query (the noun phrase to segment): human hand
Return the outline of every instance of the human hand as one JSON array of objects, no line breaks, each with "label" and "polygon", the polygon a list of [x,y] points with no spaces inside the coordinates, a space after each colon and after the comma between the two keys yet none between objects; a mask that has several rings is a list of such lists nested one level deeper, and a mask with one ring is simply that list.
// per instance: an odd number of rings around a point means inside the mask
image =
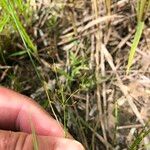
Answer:
[{"label": "human hand", "polygon": [[51,117],[36,103],[34,101],[27,97],[10,90],[3,87],[0,87],[0,150],[30,150],[34,149],[33,143],[33,139],[31,126],[31,122],[37,135],[37,140],[39,148],[39,150],[84,150],[84,149],[80,143],[72,139],[68,139],[64,138],[64,131],[60,124]]}]

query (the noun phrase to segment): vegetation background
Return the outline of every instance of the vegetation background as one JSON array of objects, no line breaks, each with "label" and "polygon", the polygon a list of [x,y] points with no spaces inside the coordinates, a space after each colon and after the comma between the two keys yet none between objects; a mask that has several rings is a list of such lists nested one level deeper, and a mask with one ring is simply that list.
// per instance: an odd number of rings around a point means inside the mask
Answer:
[{"label": "vegetation background", "polygon": [[69,131],[73,137],[82,143],[86,149],[97,150],[113,149],[118,150],[129,149],[133,150],[142,149],[149,149],[150,137],[149,138],[150,86],[150,18],[149,8],[150,4],[150,0],[0,0],[0,85],[3,85],[33,98],[56,119],[63,123],[65,131]]}]

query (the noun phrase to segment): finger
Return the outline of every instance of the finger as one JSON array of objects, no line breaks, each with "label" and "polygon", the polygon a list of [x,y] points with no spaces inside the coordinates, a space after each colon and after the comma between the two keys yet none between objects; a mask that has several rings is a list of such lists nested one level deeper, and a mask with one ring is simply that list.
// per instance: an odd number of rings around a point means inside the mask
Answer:
[{"label": "finger", "polygon": [[[33,141],[33,136],[30,134],[20,132],[2,131],[1,129],[0,134],[0,150],[4,150],[8,149],[15,150],[32,150],[36,147],[34,147],[35,143]],[[37,135],[36,140],[38,147],[39,150],[84,150],[83,146],[78,142],[74,140],[67,139],[58,137],[42,136],[38,136]]]},{"label": "finger", "polygon": [[47,114],[39,105],[29,98],[13,91],[5,88],[4,87],[0,87],[0,129],[11,130],[19,130],[25,132],[31,133],[31,121],[37,134],[54,136],[58,136],[62,137],[64,134],[63,128],[62,128],[60,124]]}]

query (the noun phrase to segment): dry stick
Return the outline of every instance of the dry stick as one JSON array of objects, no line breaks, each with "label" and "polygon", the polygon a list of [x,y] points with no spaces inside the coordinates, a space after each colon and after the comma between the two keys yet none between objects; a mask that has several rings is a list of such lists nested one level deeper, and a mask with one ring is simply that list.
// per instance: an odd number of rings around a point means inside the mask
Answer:
[{"label": "dry stick", "polygon": [[[71,37],[74,35],[71,33],[73,35],[70,36],[69,34],[69,38],[66,39],[61,36],[62,37],[59,37],[63,39],[56,45],[60,46],[64,45],[68,43],[72,42],[76,40],[84,37],[94,33],[98,31],[98,29],[94,29],[86,33],[83,33],[83,34],[76,36],[78,37]],[[65,40],[64,41],[64,39],[65,39]]]},{"label": "dry stick", "polygon": [[[92,20],[96,17],[93,15],[89,16],[86,16],[83,21],[84,22],[78,22],[76,23],[76,27],[78,27],[78,28],[84,25],[85,23],[90,22],[92,21],[90,20]],[[122,0],[118,2],[111,6],[111,10],[112,9],[115,7],[119,7],[117,8],[122,7],[123,7],[127,4],[129,0]],[[72,31],[73,30],[73,26],[72,26],[68,28],[61,33],[66,34]],[[104,15],[105,12],[100,10],[98,13],[98,15]]]},{"label": "dry stick", "polygon": [[[130,73],[137,73],[135,74],[140,73],[149,73],[149,71],[141,71],[135,70],[131,70]],[[122,68],[121,70],[117,70],[118,73],[125,73],[125,69],[123,70]],[[112,73],[112,70],[107,70],[106,73]]]},{"label": "dry stick", "polygon": [[[108,131],[108,121],[107,110],[108,112],[107,108],[107,104],[106,91],[106,82],[103,82],[102,85],[102,90],[103,104],[104,116],[105,130]],[[107,32],[104,38],[104,42],[106,46],[110,38],[112,30],[110,27],[111,23],[109,20],[106,24],[107,28]],[[107,76],[106,75],[105,62],[105,57],[102,49],[101,52],[101,72],[103,77]],[[110,9],[111,5],[111,0],[105,0],[106,10],[108,18],[110,15],[111,17],[111,7]]]},{"label": "dry stick", "polygon": [[[103,82],[102,85],[102,90],[103,104],[104,116],[105,130],[109,129],[108,128],[107,119],[107,107],[106,92],[106,82]],[[103,50],[101,50],[101,73],[104,78],[106,76],[105,67],[105,60]]]},{"label": "dry stick", "polygon": [[127,90],[125,85],[123,84],[121,79],[120,78],[118,74],[115,66],[113,62],[113,58],[112,57],[106,48],[105,45],[102,45],[102,48],[104,52],[105,57],[113,71],[116,75],[117,81],[118,81],[118,85],[120,88],[125,97],[126,97],[129,104],[132,110],[135,114],[142,125],[145,126],[144,120],[142,119],[141,115],[138,110],[136,106],[133,101],[132,97],[129,95],[128,90]]},{"label": "dry stick", "polygon": [[117,2],[113,5],[110,7],[112,8],[116,7],[121,8],[125,7],[125,4],[126,6],[129,2],[129,0],[121,0]]},{"label": "dry stick", "polygon": [[95,135],[104,145],[112,150],[114,150],[114,149],[110,143],[104,139],[101,135],[96,132],[95,131],[94,129],[89,126],[88,127]]},{"label": "dry stick", "polygon": [[[85,27],[87,28],[80,28],[80,30],[78,29],[77,28],[78,32],[78,36],[74,37],[72,36],[74,36],[74,32],[69,33],[60,37],[60,39],[62,39],[58,44],[58,46],[60,46],[68,43],[78,39],[86,36],[90,34],[92,34],[98,31],[99,29],[97,28],[87,32],[88,33],[83,33],[86,31],[91,29],[89,28],[93,28],[93,26],[100,24],[101,24],[107,21],[111,21],[113,19],[117,18],[116,22],[113,23],[112,21],[113,26],[114,24],[116,25],[121,22],[125,20],[123,17],[124,16],[115,16],[117,17],[113,16],[109,16],[111,17],[105,17],[102,19],[99,18],[98,21],[100,22],[95,21],[92,23],[88,23],[90,24]],[[105,28],[103,27],[105,26],[101,25],[101,29]]]},{"label": "dry stick", "polygon": [[[102,48],[105,53],[106,60],[107,60],[114,73],[116,74],[117,82],[118,80],[118,85],[120,88],[122,92],[126,98],[128,102],[128,103],[130,106],[132,110],[135,114],[142,126],[144,127],[146,124],[143,119],[141,115],[134,102],[133,103],[133,99],[129,94],[129,92],[126,87],[123,83],[118,74],[115,66],[113,62],[113,58],[112,57],[106,48],[105,45],[102,45]],[[145,146],[146,145],[150,142],[149,141],[148,137],[144,137]]]},{"label": "dry stick", "polygon": [[140,128],[144,127],[140,124],[136,124],[134,125],[130,125],[122,126],[118,126],[117,129],[118,130],[128,129],[133,128]]},{"label": "dry stick", "polygon": [[121,41],[119,43],[116,47],[116,48],[115,47],[112,53],[113,55],[117,50],[117,49],[121,49],[131,37],[135,31],[136,30],[133,31],[130,33],[125,37],[124,38],[120,37]]},{"label": "dry stick", "polygon": [[[91,36],[91,54],[90,54],[89,68],[90,68],[90,70],[93,70],[93,66],[94,66],[94,59],[96,59],[94,58],[94,53],[95,53],[95,41],[94,41],[94,38],[95,38],[94,35]],[[87,100],[86,103],[89,103]],[[87,113],[87,110],[86,110]],[[89,107],[88,108],[89,109]],[[87,107],[86,108],[87,108]],[[89,111],[89,110],[88,111]]]},{"label": "dry stick", "polygon": [[9,69],[13,67],[10,66],[4,66],[0,65],[0,69]]},{"label": "dry stick", "polygon": [[89,67],[92,71],[93,69],[94,63],[95,57],[94,59],[95,48],[95,44],[94,37],[95,39],[94,34],[92,34],[91,37],[91,49],[90,60]]},{"label": "dry stick", "polygon": [[[107,147],[111,149],[109,150],[114,150],[113,146],[107,141],[99,134],[94,130],[96,129],[94,129],[84,122],[78,113],[75,107],[75,112],[77,115],[78,116],[79,116],[80,121],[88,128],[92,131],[93,135],[94,133],[95,135],[100,141],[102,143]],[[81,119],[80,120],[80,118],[81,118]],[[98,122],[99,122],[99,121],[98,120]],[[80,134],[81,134],[81,133],[80,132]]]},{"label": "dry stick", "polygon": [[87,92],[86,95],[86,119],[84,120],[88,121],[89,119],[89,92]]},{"label": "dry stick", "polygon": [[8,68],[3,71],[1,76],[0,77],[0,82],[6,77],[7,73],[9,70]]},{"label": "dry stick", "polygon": [[95,137],[95,133],[96,133],[98,126],[99,128],[99,120],[96,120],[96,123],[93,129],[94,132],[92,132],[93,134],[92,135],[91,142],[92,140],[91,144],[92,142],[91,146],[92,148],[90,149],[95,150],[95,143],[94,143],[96,135]]},{"label": "dry stick", "polygon": [[[94,16],[86,16],[82,22],[77,22],[76,27],[81,28],[85,23],[90,22],[94,19]],[[68,33],[72,31],[73,30],[73,26],[72,26],[68,28],[62,32],[63,35]],[[102,14],[104,12],[99,12]]]},{"label": "dry stick", "polygon": [[98,17],[94,20],[89,23],[81,30],[82,32],[92,27],[101,23],[103,23],[109,20],[110,21],[115,19],[116,18],[120,19],[119,18],[123,16],[112,15],[110,16]]},{"label": "dry stick", "polygon": [[[98,11],[99,11],[97,7],[98,6],[100,5],[98,4],[97,0],[92,0],[93,11],[95,15],[95,20],[90,22],[89,24],[85,26],[83,31],[88,29],[89,28],[94,26],[97,25],[97,27],[99,30],[96,34],[95,32],[96,42],[96,52],[95,56],[96,66],[95,74],[97,81],[99,81],[100,75],[100,52],[102,37],[101,24],[98,25],[98,23],[100,20],[100,18],[98,16]],[[101,87],[99,83],[97,83],[97,91],[96,89],[97,100],[99,113],[101,126],[102,128],[103,138],[104,136],[105,141],[108,141],[107,138],[105,126],[104,118],[102,110],[101,94],[100,90],[101,92]],[[101,18],[102,20],[107,18],[104,17],[103,19]],[[108,149],[108,147],[106,144],[106,148]]]},{"label": "dry stick", "polygon": [[[83,127],[81,123],[85,123],[84,121],[79,118],[81,118],[79,113],[76,107],[74,105],[74,111],[76,115],[75,121],[76,119],[77,123],[78,127],[77,125],[78,128],[80,137],[81,137],[86,148],[88,148],[88,144],[87,141],[88,137],[85,136],[85,132],[83,131]],[[74,117],[73,116],[73,118],[74,118]],[[83,122],[81,122],[81,121],[82,121]],[[86,125],[87,124],[85,124],[85,125]]]},{"label": "dry stick", "polygon": [[[117,18],[118,19],[122,18],[124,16],[118,15],[110,15],[112,16],[108,16],[98,17],[92,21],[88,23],[88,24],[83,27],[79,27],[75,30],[77,30],[77,33],[82,33],[87,30],[95,26],[96,25],[104,23],[107,21],[109,21],[113,20]],[[60,38],[62,39],[63,38],[69,37],[74,35],[74,32],[72,32],[61,36]]]}]

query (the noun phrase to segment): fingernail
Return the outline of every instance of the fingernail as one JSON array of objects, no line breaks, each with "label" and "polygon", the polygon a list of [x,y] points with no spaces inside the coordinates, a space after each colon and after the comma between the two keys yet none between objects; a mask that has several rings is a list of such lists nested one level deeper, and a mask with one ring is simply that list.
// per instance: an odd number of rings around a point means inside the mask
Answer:
[{"label": "fingernail", "polygon": [[55,150],[85,150],[82,145],[82,143],[81,145],[78,141],[67,139],[63,139],[58,142],[56,144]]}]

